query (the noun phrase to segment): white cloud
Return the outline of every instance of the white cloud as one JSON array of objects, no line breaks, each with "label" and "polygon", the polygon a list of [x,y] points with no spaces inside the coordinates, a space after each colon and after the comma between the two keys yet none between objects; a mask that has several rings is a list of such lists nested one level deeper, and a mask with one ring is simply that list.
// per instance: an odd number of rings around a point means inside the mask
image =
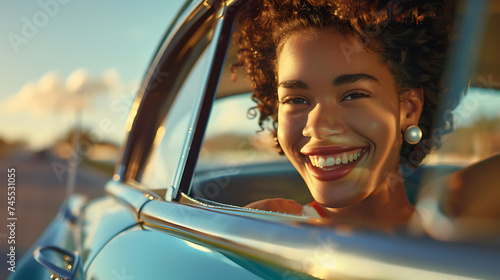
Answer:
[{"label": "white cloud", "polygon": [[[8,141],[24,141],[34,150],[40,150],[50,146],[58,139],[64,136],[79,121],[85,129],[97,130],[100,140],[110,141],[120,143],[124,138],[124,127],[127,114],[139,84],[136,79],[125,84],[121,81],[118,72],[112,69],[106,71],[99,75],[89,74],[85,69],[77,69],[66,77],[62,77],[56,72],[48,72],[38,80],[28,82],[16,93],[0,102],[0,119],[7,120],[0,123],[0,137]],[[100,129],[103,122],[114,129]],[[78,121],[76,112],[78,108],[83,110]]]},{"label": "white cloud", "polygon": [[101,94],[115,93],[124,88],[116,71],[112,69],[105,71],[100,77],[92,77],[83,69],[78,69],[69,75],[65,81],[55,72],[48,72],[37,81],[33,81],[28,83],[16,94],[7,99],[2,106],[5,111],[12,114],[26,111],[36,116],[45,115],[51,113],[74,113],[78,108],[85,109],[95,97]]}]

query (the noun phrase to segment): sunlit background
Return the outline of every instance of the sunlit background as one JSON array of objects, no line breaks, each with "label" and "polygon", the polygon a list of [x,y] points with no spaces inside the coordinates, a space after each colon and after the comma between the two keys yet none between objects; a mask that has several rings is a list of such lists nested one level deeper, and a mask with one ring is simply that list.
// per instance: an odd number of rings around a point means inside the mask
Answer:
[{"label": "sunlit background", "polygon": [[41,0],[37,1],[2,1],[0,5],[0,101],[0,136],[6,143],[23,145],[31,150],[38,151],[51,147],[55,141],[65,138],[75,123],[76,111],[81,108],[83,128],[98,127],[103,121],[105,128],[95,137],[118,145],[124,136],[123,129],[129,108],[152,56],[166,29],[184,1],[109,1]]},{"label": "sunlit background", "polygon": [[[124,126],[129,109],[145,75],[150,61],[165,32],[184,1],[99,1],[55,0],[11,1],[1,0],[0,5],[0,164],[2,181],[6,182],[7,168],[16,167],[17,182],[16,197],[17,237],[16,248],[19,259],[54,216],[64,197],[67,174],[67,158],[75,153],[70,144],[74,128],[81,122],[82,136],[93,148],[80,151],[89,161],[106,163],[96,171],[85,168],[85,164],[80,164],[77,185],[92,194],[91,187],[100,188],[109,179],[118,150],[125,137]],[[7,244],[7,233],[3,228],[0,232],[0,247],[2,263]],[[2,192],[0,205],[6,205],[6,196]],[[1,265],[0,279],[8,271]],[[7,214],[2,210],[2,217]]]}]

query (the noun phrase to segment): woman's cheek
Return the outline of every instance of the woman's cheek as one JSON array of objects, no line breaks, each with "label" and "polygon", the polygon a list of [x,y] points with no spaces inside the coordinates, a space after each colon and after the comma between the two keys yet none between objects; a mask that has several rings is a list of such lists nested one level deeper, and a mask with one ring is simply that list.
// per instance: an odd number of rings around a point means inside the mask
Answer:
[{"label": "woman's cheek", "polygon": [[278,117],[278,129],[277,133],[278,139],[284,149],[283,145],[287,146],[297,142],[302,135],[302,131],[304,127],[301,124],[300,118],[294,117],[288,114],[282,113]]},{"label": "woman's cheek", "polygon": [[289,144],[289,142],[293,141],[294,136],[293,135],[290,130],[289,122],[285,119],[281,119],[278,121],[278,125],[277,134],[278,140],[282,148],[285,152],[286,153],[287,148]]},{"label": "woman's cheek", "polygon": [[370,133],[373,137],[377,138],[381,138],[385,139],[389,143],[393,143],[397,133],[399,125],[398,114],[386,108],[381,107],[376,110],[374,109],[365,111],[364,117],[365,121],[360,121],[353,118],[355,123],[356,121],[363,126],[362,130]]},{"label": "woman's cheek", "polygon": [[367,121],[361,129],[369,133],[369,137],[375,148],[374,152],[381,169],[392,169],[393,163],[398,162],[399,152],[401,147],[399,133],[399,121],[395,114],[388,111],[382,111],[382,110],[374,114],[367,116]]}]

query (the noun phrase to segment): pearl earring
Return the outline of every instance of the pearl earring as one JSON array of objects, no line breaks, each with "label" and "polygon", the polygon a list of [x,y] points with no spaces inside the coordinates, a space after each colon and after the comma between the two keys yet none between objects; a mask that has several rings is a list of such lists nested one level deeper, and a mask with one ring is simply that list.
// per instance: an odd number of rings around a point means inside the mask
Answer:
[{"label": "pearl earring", "polygon": [[421,129],[417,126],[416,125],[412,125],[408,127],[407,127],[404,133],[404,137],[407,143],[413,145],[418,143],[422,137],[422,133]]}]

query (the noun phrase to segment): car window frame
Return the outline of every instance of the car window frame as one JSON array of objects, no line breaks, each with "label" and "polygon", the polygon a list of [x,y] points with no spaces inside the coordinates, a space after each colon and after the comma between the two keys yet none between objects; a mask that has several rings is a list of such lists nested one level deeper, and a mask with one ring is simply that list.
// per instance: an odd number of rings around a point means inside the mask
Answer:
[{"label": "car window frame", "polygon": [[238,1],[229,10],[224,3],[218,16],[222,18],[220,33],[218,37],[217,45],[215,50],[211,68],[201,102],[198,115],[194,126],[190,149],[188,151],[179,183],[178,188],[172,194],[171,200],[177,201],[181,198],[181,193],[188,193],[191,185],[199,155],[204,138],[205,132],[212,107],[215,100],[219,82],[229,47],[232,33],[234,27],[236,14],[238,9],[236,7],[244,1]]},{"label": "car window frame", "polygon": [[198,56],[187,63],[185,57],[177,54],[190,51],[197,46],[191,41],[201,27],[209,21],[218,16],[223,5],[222,1],[203,1],[199,0],[195,6],[192,2],[185,6],[185,9],[191,8],[191,10],[181,12],[184,16],[180,17],[176,27],[171,27],[168,35],[160,47],[158,52],[152,61],[140,90],[132,106],[127,123],[126,145],[122,147],[121,155],[115,170],[114,181],[123,183],[130,182],[133,187],[137,187],[137,183],[141,177],[154,145],[157,130],[162,124],[175,98],[185,79],[189,74],[192,66],[196,63]]}]

